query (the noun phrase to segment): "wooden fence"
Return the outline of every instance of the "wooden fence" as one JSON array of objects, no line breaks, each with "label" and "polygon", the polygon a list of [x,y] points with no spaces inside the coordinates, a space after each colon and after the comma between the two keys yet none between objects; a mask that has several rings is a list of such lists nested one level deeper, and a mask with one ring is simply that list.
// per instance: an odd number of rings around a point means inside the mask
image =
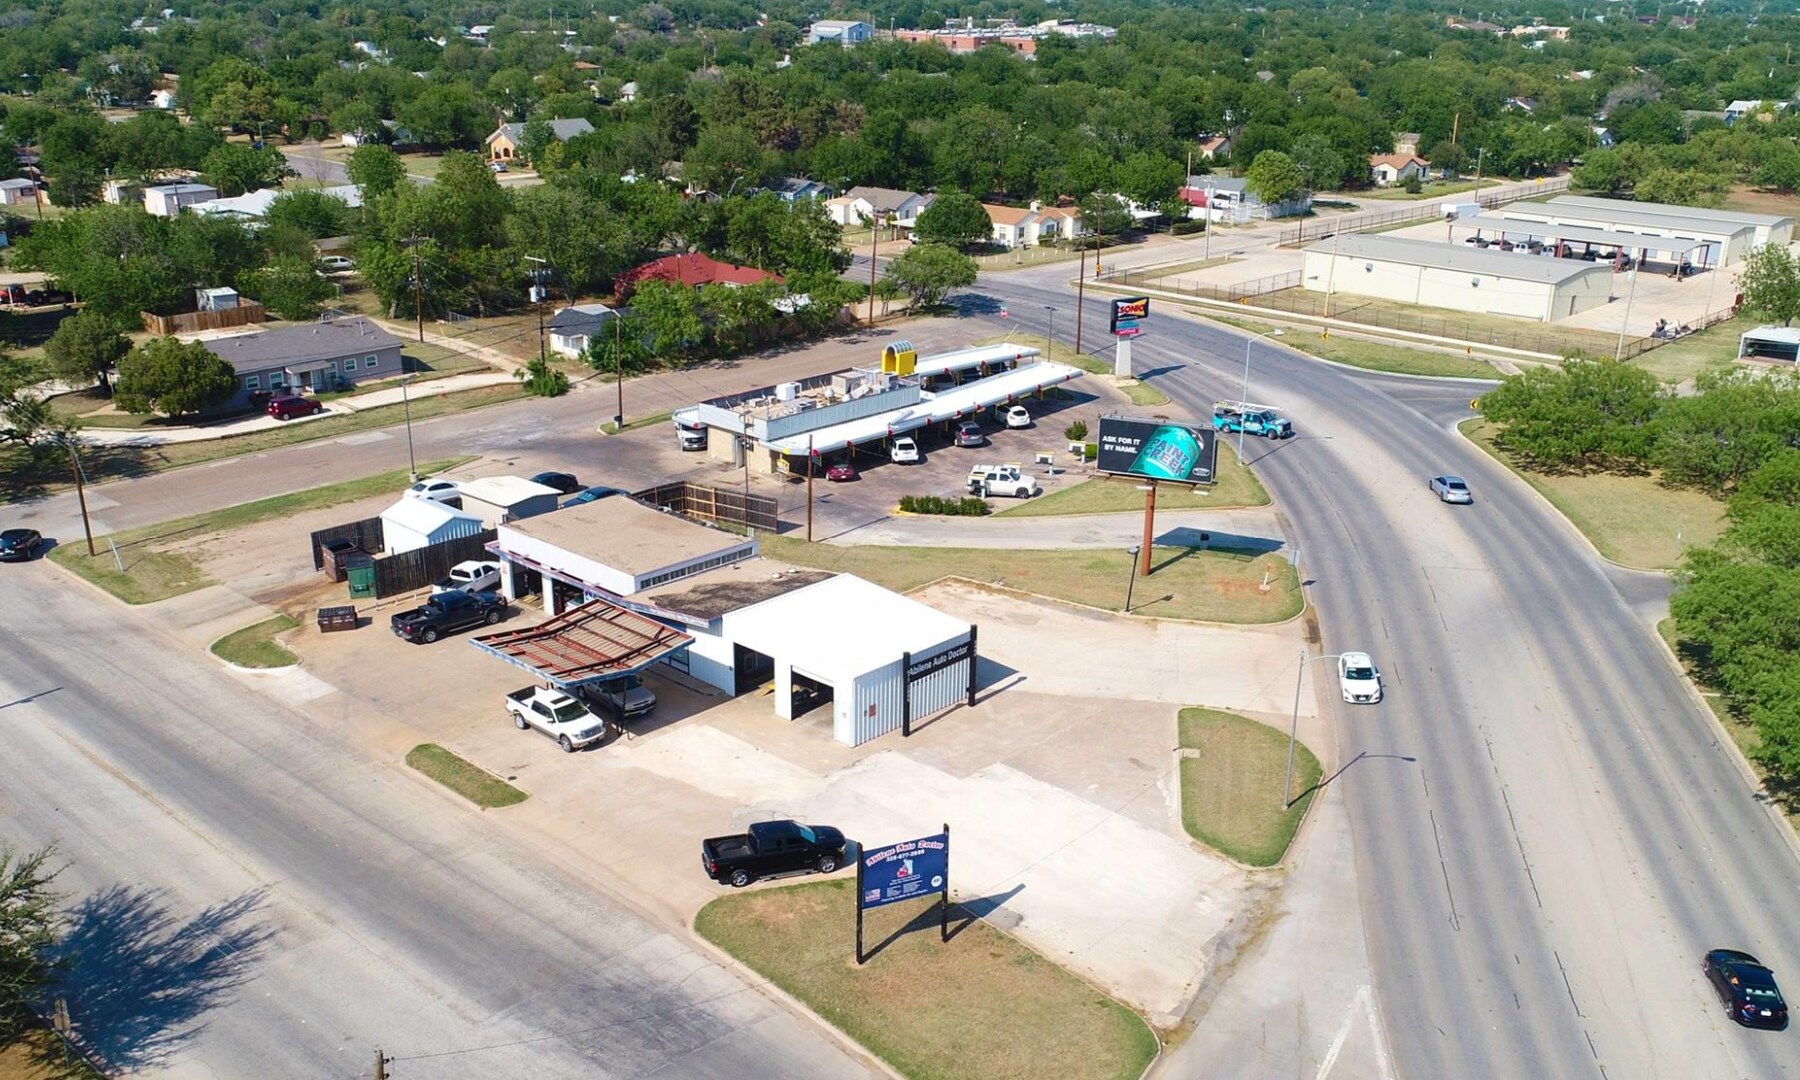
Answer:
[{"label": "wooden fence", "polygon": [[480,532],[405,552],[378,558],[374,560],[376,598],[381,599],[424,588],[447,576],[454,565],[467,560],[485,560],[494,558],[485,547],[497,538],[497,530],[485,530]]},{"label": "wooden fence", "polygon": [[266,321],[267,317],[266,308],[256,301],[240,299],[238,307],[215,311],[199,311],[167,316],[162,316],[147,312],[139,312],[146,330],[159,336],[191,333],[249,325]]},{"label": "wooden fence", "polygon": [[324,545],[337,540],[350,540],[358,550],[372,554],[379,553],[385,547],[384,528],[381,517],[374,517],[314,531],[310,535],[312,561],[315,571],[324,569]]},{"label": "wooden fence", "polygon": [[689,481],[683,481],[657,486],[634,494],[635,498],[695,519],[711,522],[723,522],[771,531],[779,530],[778,501],[768,496],[748,495],[740,489],[709,486]]}]

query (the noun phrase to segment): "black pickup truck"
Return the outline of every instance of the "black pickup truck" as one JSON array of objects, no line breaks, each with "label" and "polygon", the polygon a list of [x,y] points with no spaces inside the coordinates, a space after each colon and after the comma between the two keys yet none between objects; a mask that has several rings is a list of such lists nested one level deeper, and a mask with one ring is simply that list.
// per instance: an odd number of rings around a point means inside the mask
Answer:
[{"label": "black pickup truck", "polygon": [[404,640],[415,643],[432,643],[445,634],[479,625],[498,623],[504,617],[506,599],[497,593],[472,593],[460,590],[453,590],[432,595],[422,606],[394,614],[390,622],[393,633]]},{"label": "black pickup truck", "polygon": [[752,823],[746,834],[710,838],[702,841],[703,868],[713,880],[741,888],[760,877],[808,870],[831,874],[843,864],[847,843],[843,833],[834,827],[800,824],[791,820]]}]

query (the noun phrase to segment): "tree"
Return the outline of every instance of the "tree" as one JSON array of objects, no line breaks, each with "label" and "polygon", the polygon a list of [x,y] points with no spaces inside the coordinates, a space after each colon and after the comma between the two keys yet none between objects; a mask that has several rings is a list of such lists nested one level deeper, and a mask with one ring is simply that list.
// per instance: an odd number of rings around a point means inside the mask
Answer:
[{"label": "tree", "polygon": [[1257,154],[1245,173],[1246,189],[1265,204],[1272,206],[1295,197],[1305,188],[1306,180],[1299,167],[1289,155],[1277,150],[1266,150]]},{"label": "tree", "polygon": [[272,312],[284,319],[303,321],[315,319],[326,302],[337,295],[337,289],[320,274],[309,259],[282,256],[248,275],[244,282],[245,288]]},{"label": "tree", "polygon": [[977,278],[978,266],[974,260],[945,245],[932,243],[920,243],[912,246],[889,263],[884,276],[893,279],[908,296],[914,309],[929,308],[941,303],[952,290],[973,284]]},{"label": "tree", "polygon": [[1142,207],[1151,208],[1174,196],[1184,180],[1182,164],[1160,154],[1140,152],[1132,154],[1113,168],[1113,178],[1117,191]]},{"label": "tree", "polygon": [[767,154],[752,132],[736,126],[708,125],[700,134],[697,142],[683,158],[683,177],[700,188],[728,195],[736,186],[753,187],[760,183],[768,164]]},{"label": "tree", "polygon": [[1661,385],[1653,374],[1629,364],[1571,358],[1559,368],[1534,368],[1506,380],[1501,386],[1482,395],[1480,405],[1483,415],[1501,425],[1500,444],[1546,466],[1604,466],[1616,459],[1641,460],[1648,454],[1653,431],[1650,425],[1663,401]]},{"label": "tree", "polygon": [[405,165],[390,147],[365,143],[353,149],[346,162],[346,170],[352,184],[357,187],[365,203],[377,196],[393,192],[407,181]]},{"label": "tree", "polygon": [[604,324],[601,330],[590,336],[584,360],[599,373],[634,375],[649,369],[653,357],[644,340],[647,332],[639,316],[618,316]]},{"label": "tree", "polygon": [[1664,402],[1654,423],[1654,461],[1668,482],[1694,485],[1720,495],[1754,473],[1788,444],[1800,424],[1800,389],[1788,382],[1730,370],[1720,373],[1709,373],[1696,378],[1696,394],[1673,397]]},{"label": "tree", "polygon": [[552,367],[543,356],[531,358],[525,367],[515,371],[515,376],[523,385],[526,392],[533,396],[556,397],[568,393],[569,383],[567,375]]},{"label": "tree", "polygon": [[315,190],[303,189],[279,194],[271,203],[264,216],[265,226],[290,228],[310,239],[345,235],[349,231],[350,208],[342,198]]},{"label": "tree", "polygon": [[1316,133],[1310,133],[1295,140],[1288,152],[1293,162],[1305,179],[1306,187],[1312,190],[1336,190],[1345,181],[1346,161],[1327,136]]},{"label": "tree", "polygon": [[994,224],[977,198],[964,192],[950,191],[938,195],[931,205],[919,214],[914,231],[915,238],[921,242],[940,244],[960,249],[991,240]]},{"label": "tree", "polygon": [[58,939],[63,924],[62,897],[51,888],[60,870],[49,865],[56,852],[50,845],[27,853],[0,844],[0,1045],[4,1045],[18,1034],[21,1018],[29,1014],[27,1006],[49,982],[54,971],[49,952]]},{"label": "tree", "polygon": [[201,163],[202,177],[226,198],[277,185],[285,176],[294,175],[280,151],[270,145],[257,148],[241,143],[224,143],[208,153]]},{"label": "tree", "polygon": [[63,320],[45,344],[44,351],[52,371],[59,378],[71,384],[97,382],[103,393],[110,393],[109,371],[130,351],[131,344],[105,316],[96,311],[85,310]]},{"label": "tree", "polygon": [[1657,166],[1637,180],[1633,188],[1633,196],[1637,201],[1720,207],[1731,186],[1731,178],[1701,169],[1675,169]]},{"label": "tree", "polygon": [[1442,170],[1446,176],[1460,176],[1469,160],[1468,152],[1459,144],[1448,139],[1444,139],[1433,145],[1426,156],[1434,168]]},{"label": "tree", "polygon": [[212,353],[200,342],[185,343],[171,336],[156,338],[137,347],[120,361],[115,400],[119,407],[131,413],[161,413],[169,417],[199,412],[223,405],[236,393],[239,381],[230,362]]},{"label": "tree", "polygon": [[694,290],[675,283],[652,279],[639,285],[633,295],[631,305],[635,317],[640,320],[648,345],[658,357],[689,354],[704,344],[705,335],[698,295]]},{"label": "tree", "polygon": [[1780,320],[1783,326],[1791,325],[1794,319],[1800,316],[1800,262],[1784,247],[1770,244],[1762,246],[1751,253],[1739,275],[1738,288],[1743,295],[1746,308],[1765,317]]}]

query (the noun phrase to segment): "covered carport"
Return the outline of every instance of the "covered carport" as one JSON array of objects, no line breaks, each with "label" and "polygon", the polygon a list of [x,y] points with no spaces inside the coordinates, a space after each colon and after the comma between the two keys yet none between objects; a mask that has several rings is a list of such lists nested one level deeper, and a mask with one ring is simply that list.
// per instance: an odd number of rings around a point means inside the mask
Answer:
[{"label": "covered carport", "polygon": [[1739,359],[1761,359],[1781,361],[1792,363],[1800,362],[1800,328],[1768,325],[1756,328],[1740,335]]},{"label": "covered carport", "polygon": [[566,691],[590,683],[604,681],[639,672],[692,644],[693,638],[652,618],[598,599],[581,605],[536,626],[481,635],[470,640],[475,647],[529,672],[546,682]]},{"label": "covered carport", "polygon": [[[1452,239],[1456,240],[1459,229],[1473,234],[1462,238],[1465,243],[1472,238],[1487,239],[1489,235],[1514,247],[1514,253],[1529,257],[1533,255],[1581,259],[1586,253],[1607,253],[1615,272],[1648,262],[1668,264],[1672,275],[1684,275],[1700,269],[1715,269],[1719,248],[1705,240],[1646,235],[1605,229],[1513,218],[1504,213],[1485,213],[1448,222]],[[1528,251],[1533,242],[1541,246],[1541,251]]]}]

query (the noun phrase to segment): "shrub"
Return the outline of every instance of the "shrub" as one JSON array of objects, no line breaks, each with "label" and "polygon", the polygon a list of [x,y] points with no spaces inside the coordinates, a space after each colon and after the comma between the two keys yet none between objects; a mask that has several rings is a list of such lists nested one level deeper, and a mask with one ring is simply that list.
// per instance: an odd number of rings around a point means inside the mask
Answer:
[{"label": "shrub", "polygon": [[1170,232],[1178,236],[1195,234],[1203,232],[1206,228],[1206,223],[1204,219],[1192,219],[1181,221],[1176,221],[1171,225]]},{"label": "shrub", "polygon": [[1076,420],[1067,427],[1064,432],[1066,439],[1071,442],[1080,442],[1085,441],[1089,429],[1084,420]]},{"label": "shrub", "polygon": [[1417,194],[1421,193],[1423,185],[1421,179],[1416,175],[1411,175],[1406,178],[1403,185],[1403,189],[1410,194]]},{"label": "shrub", "polygon": [[907,495],[901,498],[900,509],[906,513],[952,516],[985,516],[991,513],[990,507],[982,498],[970,496],[953,498],[932,495],[920,496]]}]

